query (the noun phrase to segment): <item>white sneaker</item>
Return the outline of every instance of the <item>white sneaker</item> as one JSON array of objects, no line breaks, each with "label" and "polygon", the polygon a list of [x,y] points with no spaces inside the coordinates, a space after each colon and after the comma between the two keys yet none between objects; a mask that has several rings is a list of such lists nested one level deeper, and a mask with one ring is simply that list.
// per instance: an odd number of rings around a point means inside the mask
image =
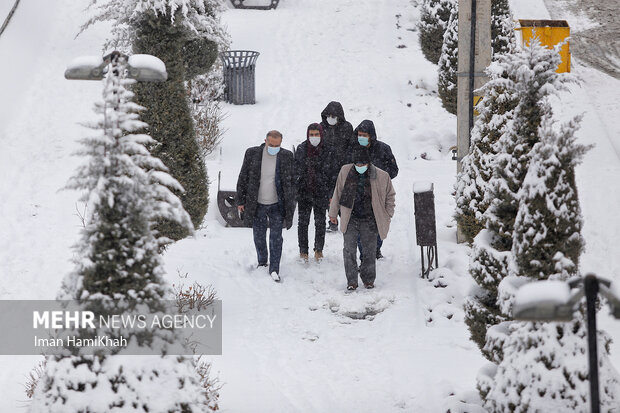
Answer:
[{"label": "white sneaker", "polygon": [[272,279],[276,282],[280,282],[281,280],[281,279],[278,273],[274,271],[270,273],[270,275]]}]

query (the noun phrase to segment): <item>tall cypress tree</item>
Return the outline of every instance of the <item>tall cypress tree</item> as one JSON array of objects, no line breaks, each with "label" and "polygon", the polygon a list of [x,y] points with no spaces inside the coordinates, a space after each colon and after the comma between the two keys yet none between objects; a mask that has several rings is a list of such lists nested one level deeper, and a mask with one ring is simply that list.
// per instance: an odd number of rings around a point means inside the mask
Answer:
[{"label": "tall cypress tree", "polygon": [[[163,83],[137,83],[133,89],[138,103],[146,108],[142,117],[149,126],[146,132],[158,142],[152,148],[153,154],[161,159],[170,170],[173,177],[179,181],[186,192],[177,193],[196,228],[200,225],[207,210],[208,202],[208,183],[206,169],[196,138],[185,87],[185,72],[183,54],[186,37],[183,19],[179,11],[174,21],[165,14],[147,11],[134,24],[136,36],[133,45],[133,52],[137,54],[149,54],[159,57],[166,65],[169,79]],[[176,240],[188,235],[185,230],[169,220],[164,220],[156,227],[163,236]]]},{"label": "tall cypress tree", "polygon": [[[518,196],[528,167],[531,148],[539,139],[539,127],[543,116],[552,116],[551,107],[548,102],[548,97],[563,89],[566,78],[554,72],[561,59],[557,51],[547,49],[540,45],[539,39],[534,39],[526,48],[512,54],[498,55],[497,60],[491,67],[496,77],[486,86],[487,90],[497,87],[499,100],[487,99],[481,108],[483,112],[478,125],[474,142],[478,144],[478,133],[486,128],[495,129],[490,136],[497,140],[490,146],[489,153],[481,157],[484,170],[476,169],[475,158],[468,160],[470,166],[469,172],[476,172],[464,184],[462,191],[457,191],[457,203],[469,217],[484,223],[485,227],[474,239],[470,263],[470,273],[481,289],[466,301],[466,321],[470,328],[473,340],[484,350],[482,354],[491,359],[495,350],[487,345],[486,332],[490,326],[507,319],[507,315],[501,313],[498,302],[498,286],[504,278],[514,272],[512,249],[512,240],[519,203]],[[489,107],[496,106],[506,110],[505,115],[493,114]],[[477,173],[491,170],[489,181],[484,181]],[[486,209],[482,212],[478,210],[467,212],[470,207]],[[490,123],[483,124],[490,117]],[[480,192],[484,193],[481,201]]]},{"label": "tall cypress tree", "polygon": [[[90,6],[97,6],[92,18],[82,27],[82,31],[100,21],[112,22],[112,38],[106,44],[137,53],[153,54],[165,62],[168,72],[168,81],[162,84],[135,84],[136,102],[147,108],[143,116],[150,126],[147,132],[158,142],[152,149],[154,154],[163,160],[170,170],[171,175],[180,182],[184,190],[176,191],[196,228],[201,224],[208,206],[208,178],[200,149],[197,143],[185,85],[185,80],[207,72],[217,57],[217,45],[227,43],[227,35],[219,21],[218,14],[222,7],[222,0],[93,0]],[[185,230],[169,220],[162,220],[157,227],[161,236],[176,240],[188,235]]]},{"label": "tall cypress tree", "polygon": [[[475,294],[467,298],[465,305],[465,321],[470,330],[472,340],[482,349],[485,345],[487,328],[505,320],[497,304],[498,295],[497,288],[503,276],[502,269],[508,266],[510,256],[505,252],[501,253],[490,248],[495,242],[495,235],[484,228],[486,224],[484,215],[490,201],[488,194],[488,184],[492,176],[496,154],[496,145],[512,118],[518,99],[504,66],[500,64],[495,64],[486,69],[491,80],[479,91],[483,97],[479,107],[480,114],[476,118],[472,132],[470,152],[463,160],[461,172],[458,177],[456,187],[456,219],[465,234],[473,244],[470,262],[470,274],[479,286]],[[480,237],[473,241],[482,230]]]}]

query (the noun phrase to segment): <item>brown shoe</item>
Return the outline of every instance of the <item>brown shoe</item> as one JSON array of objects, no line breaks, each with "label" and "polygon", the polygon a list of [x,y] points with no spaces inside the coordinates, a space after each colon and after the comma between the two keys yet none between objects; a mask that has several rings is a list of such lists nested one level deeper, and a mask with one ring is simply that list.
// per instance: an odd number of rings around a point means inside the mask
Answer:
[{"label": "brown shoe", "polygon": [[300,253],[300,257],[303,261],[307,263],[309,259],[309,257],[307,253]]},{"label": "brown shoe", "polygon": [[315,259],[318,263],[319,262],[324,258],[322,251],[315,251],[315,255],[314,253]]}]

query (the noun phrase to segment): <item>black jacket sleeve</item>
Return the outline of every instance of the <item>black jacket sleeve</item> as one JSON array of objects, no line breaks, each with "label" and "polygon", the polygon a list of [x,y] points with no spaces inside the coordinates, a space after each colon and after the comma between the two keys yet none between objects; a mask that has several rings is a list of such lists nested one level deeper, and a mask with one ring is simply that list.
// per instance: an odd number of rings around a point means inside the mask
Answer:
[{"label": "black jacket sleeve", "polygon": [[385,144],[384,146],[385,150],[383,155],[384,159],[383,163],[386,167],[386,171],[389,175],[392,180],[398,175],[399,169],[397,165],[396,160],[389,145]]},{"label": "black jacket sleeve", "polygon": [[251,152],[251,148],[246,150],[243,162],[240,173],[238,178],[236,190],[237,191],[236,198],[237,205],[246,205],[246,197],[247,193],[250,170],[251,158],[252,154]]},{"label": "black jacket sleeve", "polygon": [[302,178],[305,172],[306,166],[306,161],[305,146],[302,142],[302,144],[298,146],[296,151],[294,155],[295,159],[294,164],[294,184],[298,193],[302,182]]}]

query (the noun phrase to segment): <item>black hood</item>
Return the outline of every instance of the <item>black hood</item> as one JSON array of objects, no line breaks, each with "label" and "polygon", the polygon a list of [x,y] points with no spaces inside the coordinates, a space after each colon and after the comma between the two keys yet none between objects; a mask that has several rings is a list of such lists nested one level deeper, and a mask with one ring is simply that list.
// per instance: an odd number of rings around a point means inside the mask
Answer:
[{"label": "black hood", "polygon": [[342,107],[341,103],[335,101],[331,101],[325,108],[321,113],[322,121],[326,123],[327,116],[334,116],[338,118],[340,123],[344,123],[346,120],[344,113],[343,107]]},{"label": "black hood", "polygon": [[370,134],[370,141],[371,143],[376,141],[377,137],[375,128],[374,123],[370,120],[363,120],[357,127],[354,131],[354,136],[356,140],[359,131]]}]

